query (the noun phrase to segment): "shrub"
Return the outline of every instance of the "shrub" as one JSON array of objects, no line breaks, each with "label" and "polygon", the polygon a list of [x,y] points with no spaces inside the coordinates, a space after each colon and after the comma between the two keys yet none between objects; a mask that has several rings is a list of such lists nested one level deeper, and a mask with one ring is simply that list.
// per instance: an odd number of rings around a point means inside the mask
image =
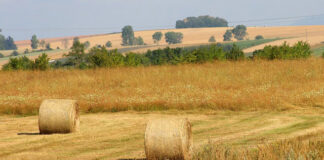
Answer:
[{"label": "shrub", "polygon": [[4,56],[1,52],[0,54],[0,58],[3,58]]},{"label": "shrub", "polygon": [[117,50],[108,51],[105,47],[99,47],[101,48],[94,47],[96,48],[92,48],[89,53],[89,61],[90,67],[96,68],[99,67],[112,67],[123,66],[124,64],[124,56],[121,54],[117,52]]},{"label": "shrub", "polygon": [[260,40],[265,38],[261,35],[257,35],[255,38],[255,40]]},{"label": "shrub", "polygon": [[181,32],[169,32],[165,33],[165,38],[167,43],[172,44],[182,43],[183,35]]},{"label": "shrub", "polygon": [[109,41],[104,45],[108,48],[112,47],[112,43],[113,42]]},{"label": "shrub", "polygon": [[324,51],[322,54],[322,58],[324,58]]},{"label": "shrub", "polygon": [[253,58],[256,59],[267,59],[271,60],[276,59],[292,59],[307,58],[311,56],[311,50],[310,45],[306,42],[299,41],[294,45],[291,47],[285,42],[280,46],[265,46],[264,49],[254,51],[253,54]]},{"label": "shrub", "polygon": [[211,36],[208,41],[210,43],[215,43],[216,41],[215,37],[213,36]]},{"label": "shrub", "polygon": [[22,57],[10,58],[8,63],[3,66],[2,70],[8,71],[11,70],[29,70],[33,68],[33,62],[30,60],[25,56]]},{"label": "shrub", "polygon": [[231,60],[243,60],[245,57],[244,53],[234,42],[232,49],[228,52],[227,52],[225,56],[226,56],[226,59]]},{"label": "shrub", "polygon": [[44,53],[41,55],[36,59],[35,60],[34,64],[33,65],[33,69],[36,70],[47,70],[49,67],[49,60],[48,56]]},{"label": "shrub", "polygon": [[12,56],[18,56],[19,54],[16,50],[12,52],[11,55]]},{"label": "shrub", "polygon": [[231,30],[227,30],[223,36],[224,37],[224,41],[231,41],[232,37],[232,31]]},{"label": "shrub", "polygon": [[28,54],[29,52],[29,50],[27,49],[25,49],[24,54]]}]

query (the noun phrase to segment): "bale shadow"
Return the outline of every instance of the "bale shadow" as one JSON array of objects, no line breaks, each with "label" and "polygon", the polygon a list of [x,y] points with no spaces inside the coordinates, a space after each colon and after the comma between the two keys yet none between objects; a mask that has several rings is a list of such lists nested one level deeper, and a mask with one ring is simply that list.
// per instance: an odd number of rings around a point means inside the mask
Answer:
[{"label": "bale shadow", "polygon": [[17,135],[26,135],[30,136],[35,135],[40,135],[40,133],[17,133]]}]

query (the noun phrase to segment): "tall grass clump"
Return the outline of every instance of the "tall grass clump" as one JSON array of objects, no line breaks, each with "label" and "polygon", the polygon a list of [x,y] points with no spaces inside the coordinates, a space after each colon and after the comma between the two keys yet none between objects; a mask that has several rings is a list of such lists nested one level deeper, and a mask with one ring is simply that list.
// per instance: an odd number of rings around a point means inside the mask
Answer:
[{"label": "tall grass clump", "polygon": [[202,160],[208,159],[209,160],[238,160],[242,159],[249,160],[261,159],[264,160],[283,159],[290,160],[320,160],[324,158],[324,140],[308,140],[304,141],[297,139],[292,140],[285,140],[278,142],[262,145],[254,147],[240,147],[212,144],[211,143],[207,145],[200,151],[196,153],[193,159]]}]

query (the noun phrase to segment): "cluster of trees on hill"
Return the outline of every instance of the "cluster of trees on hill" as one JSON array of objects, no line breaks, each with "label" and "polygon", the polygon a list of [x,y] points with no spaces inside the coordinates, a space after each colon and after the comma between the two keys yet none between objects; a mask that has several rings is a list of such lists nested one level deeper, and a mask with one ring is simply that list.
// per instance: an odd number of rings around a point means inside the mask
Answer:
[{"label": "cluster of trees on hill", "polygon": [[182,20],[178,20],[176,23],[176,28],[195,28],[212,27],[228,27],[228,23],[225,19],[217,17],[205,16],[201,16],[197,17],[187,17],[186,19]]},{"label": "cluster of trees on hill", "polygon": [[[17,47],[14,42],[14,39],[12,37],[8,36],[7,38],[1,34],[0,35],[0,50],[16,50],[17,48]],[[0,32],[2,31],[0,28]]]},{"label": "cluster of trees on hill", "polygon": [[41,55],[38,58],[33,61],[29,59],[29,58],[25,56],[14,58],[10,58],[10,59],[9,63],[5,64],[2,69],[2,70],[6,71],[15,70],[45,70],[49,69],[49,59],[45,53]]}]

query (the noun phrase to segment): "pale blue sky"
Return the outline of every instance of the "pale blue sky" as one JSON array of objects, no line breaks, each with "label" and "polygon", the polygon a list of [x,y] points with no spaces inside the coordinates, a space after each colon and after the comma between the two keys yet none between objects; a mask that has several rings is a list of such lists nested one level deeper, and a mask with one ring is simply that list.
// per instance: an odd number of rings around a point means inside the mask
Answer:
[{"label": "pale blue sky", "polygon": [[[41,38],[106,33],[115,32],[119,32],[124,25],[132,25],[135,30],[157,29],[164,28],[174,28],[176,20],[182,19],[189,16],[208,15],[222,17],[231,22],[260,19],[293,17],[298,16],[324,14],[324,0],[0,0],[0,26],[3,30],[2,34],[14,36],[15,40],[28,39],[35,33]],[[243,24],[252,26],[257,25],[285,25],[309,23],[320,23],[324,21],[318,22],[319,17],[311,17],[311,19],[318,19],[310,22],[309,18],[305,18],[309,21],[303,21],[303,18],[283,20],[257,22],[259,21],[242,22]]]}]

